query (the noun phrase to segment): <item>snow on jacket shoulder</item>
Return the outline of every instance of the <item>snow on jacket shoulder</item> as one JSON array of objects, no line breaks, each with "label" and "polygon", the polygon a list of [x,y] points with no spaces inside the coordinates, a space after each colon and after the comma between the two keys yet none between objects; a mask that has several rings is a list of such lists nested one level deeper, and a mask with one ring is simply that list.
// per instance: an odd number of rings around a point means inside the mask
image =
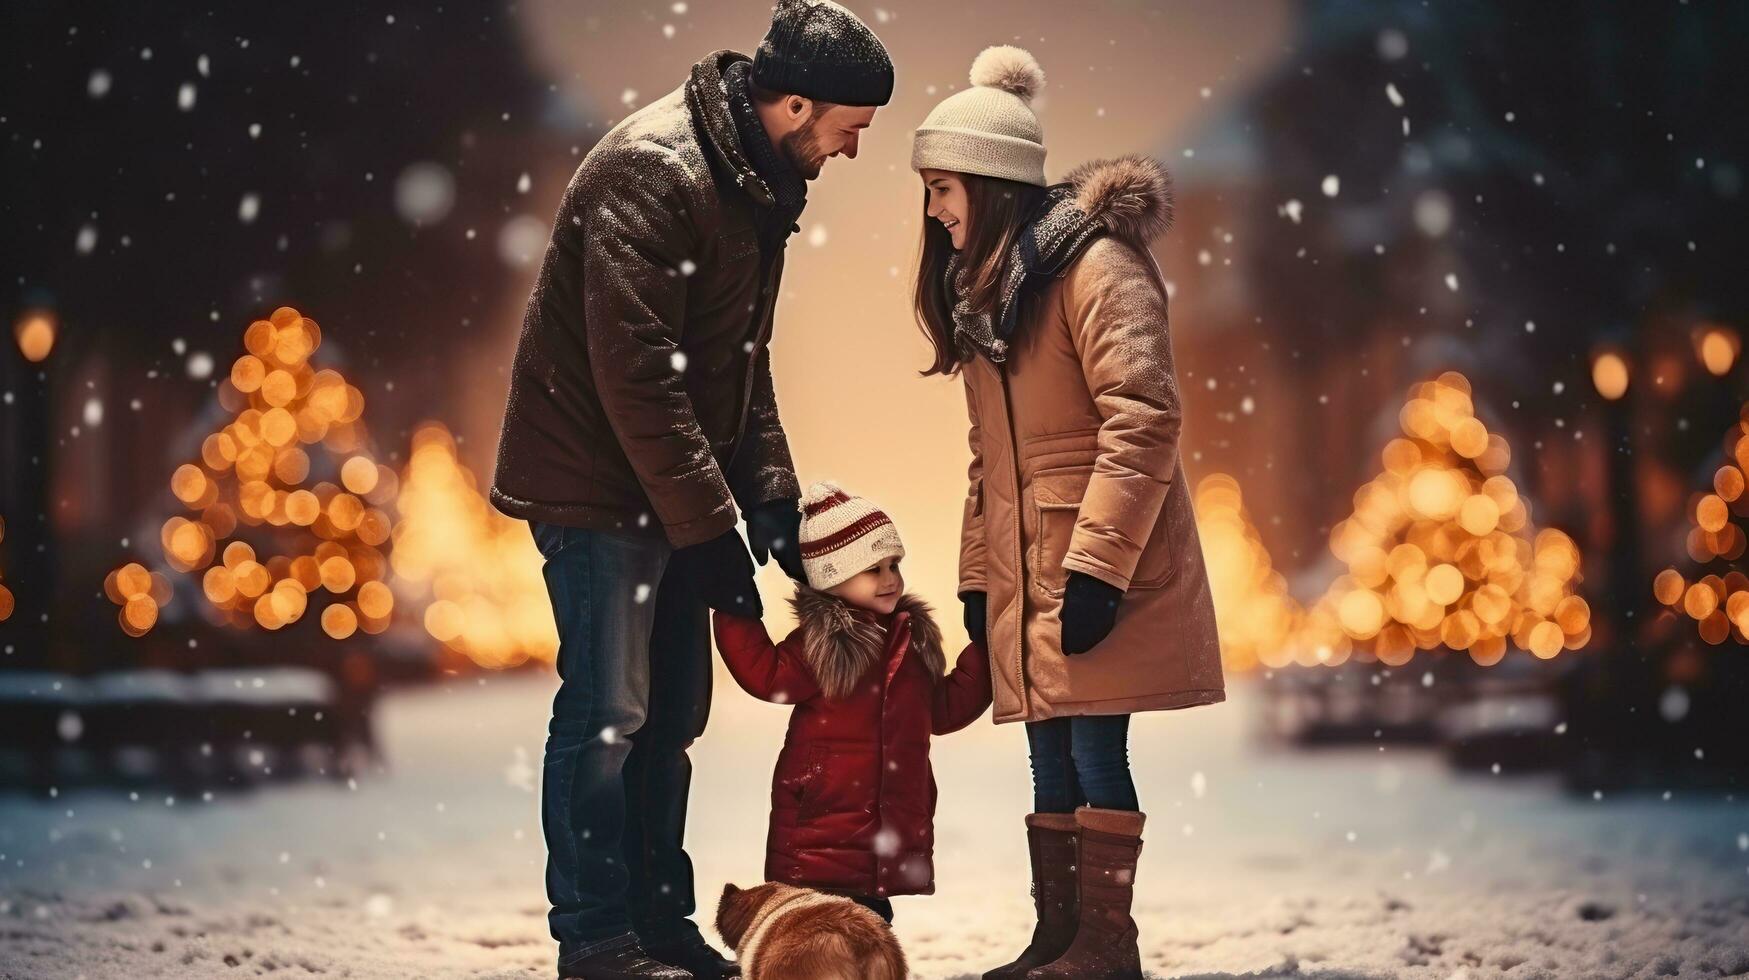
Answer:
[{"label": "snow on jacket shoulder", "polygon": [[760,217],[774,205],[770,191],[745,158],[722,88],[722,71],[745,56],[722,50],[699,62],[683,86],[624,119],[586,155],[564,194],[518,340],[490,498],[498,509],[518,518],[625,533],[665,536],[675,548],[700,543],[734,527],[737,510],[800,494],[775,400],[768,350],[783,264],[782,250],[763,251],[756,231]]}]

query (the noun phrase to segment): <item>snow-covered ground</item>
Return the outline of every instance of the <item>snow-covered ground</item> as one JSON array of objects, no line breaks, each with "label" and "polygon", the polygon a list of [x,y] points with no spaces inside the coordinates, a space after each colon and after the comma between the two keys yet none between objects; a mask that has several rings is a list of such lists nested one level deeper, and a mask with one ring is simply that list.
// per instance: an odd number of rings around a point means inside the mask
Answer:
[{"label": "snow-covered ground", "polygon": [[[1137,897],[1147,966],[1161,977],[1716,977],[1749,973],[1749,809],[1742,801],[1695,796],[1571,799],[1546,781],[1453,776],[1433,753],[1371,747],[1308,753],[1277,750],[1252,738],[1256,692],[1239,684],[1229,705],[1137,719],[1132,747],[1144,805],[1152,814]],[[390,769],[348,786],[312,783],[211,801],[80,791],[47,802],[0,796],[0,978],[318,976],[366,978],[551,977],[552,949],[545,928],[536,788],[551,677],[522,675],[464,679],[388,698],[379,716]],[[985,724],[936,743],[940,790],[938,895],[897,901],[897,927],[919,978],[964,977],[1005,959],[1024,942],[1029,912],[1021,819],[1029,797],[1022,730]],[[697,748],[691,835],[701,894],[709,905],[724,881],[756,882],[761,867],[767,782],[785,714],[720,683],[711,730]]]}]

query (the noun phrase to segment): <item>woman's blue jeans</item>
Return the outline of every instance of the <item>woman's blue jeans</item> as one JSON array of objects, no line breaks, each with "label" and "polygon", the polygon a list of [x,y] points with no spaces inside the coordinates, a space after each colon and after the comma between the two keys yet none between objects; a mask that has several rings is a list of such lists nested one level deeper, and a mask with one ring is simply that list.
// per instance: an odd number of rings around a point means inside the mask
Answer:
[{"label": "woman's blue jeans", "polygon": [[1034,785],[1034,813],[1071,813],[1080,806],[1135,811],[1139,805],[1127,758],[1127,737],[1130,715],[1113,715],[1064,717],[1026,723]]}]

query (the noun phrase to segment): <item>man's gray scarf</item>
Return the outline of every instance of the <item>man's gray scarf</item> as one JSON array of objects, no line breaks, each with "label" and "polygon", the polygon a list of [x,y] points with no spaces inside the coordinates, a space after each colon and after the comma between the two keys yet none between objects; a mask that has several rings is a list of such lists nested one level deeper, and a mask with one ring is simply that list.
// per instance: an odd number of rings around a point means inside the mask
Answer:
[{"label": "man's gray scarf", "polygon": [[783,245],[806,205],[806,182],[777,147],[773,146],[759,119],[749,91],[751,61],[734,61],[723,71],[724,87],[737,134],[750,164],[771,191],[775,204],[770,209],[760,209],[757,220],[762,247],[769,252]]}]

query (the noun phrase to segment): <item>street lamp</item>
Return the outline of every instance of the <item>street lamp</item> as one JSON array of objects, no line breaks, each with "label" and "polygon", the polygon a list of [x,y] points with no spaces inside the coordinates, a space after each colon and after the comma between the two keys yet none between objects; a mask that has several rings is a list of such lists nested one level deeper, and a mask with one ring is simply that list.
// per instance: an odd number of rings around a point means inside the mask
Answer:
[{"label": "street lamp", "polygon": [[6,403],[0,413],[0,515],[7,521],[0,542],[0,570],[8,580],[0,588],[0,623],[6,621],[7,646],[13,648],[8,667],[25,668],[43,663],[48,655],[47,629],[44,624],[53,590],[53,555],[48,538],[48,485],[51,453],[48,361],[59,333],[56,315],[46,308],[26,309],[13,323],[14,340],[20,357],[0,356],[0,387]]},{"label": "street lamp", "polygon": [[1629,373],[1626,361],[1621,354],[1613,350],[1604,350],[1594,356],[1592,364],[1592,380],[1597,391],[1605,399],[1612,402],[1621,399],[1626,393],[1629,383]]},{"label": "street lamp", "polygon": [[19,350],[26,360],[34,364],[44,361],[53,349],[57,333],[55,321],[51,313],[37,310],[28,312],[17,321],[14,331]]},{"label": "street lamp", "polygon": [[1711,374],[1722,377],[1730,372],[1740,351],[1740,339],[1733,329],[1717,325],[1707,325],[1695,333],[1696,355]]}]

